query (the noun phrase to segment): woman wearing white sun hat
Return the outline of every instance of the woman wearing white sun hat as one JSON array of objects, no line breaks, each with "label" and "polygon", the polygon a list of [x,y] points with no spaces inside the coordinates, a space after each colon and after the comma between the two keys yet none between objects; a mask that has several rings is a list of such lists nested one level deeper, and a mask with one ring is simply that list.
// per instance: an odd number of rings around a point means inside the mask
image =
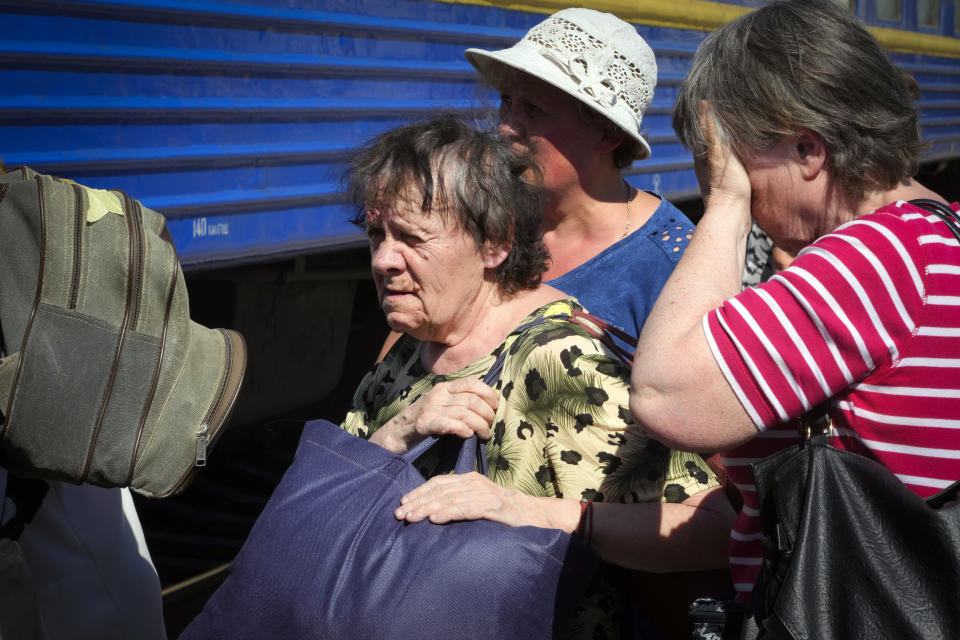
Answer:
[{"label": "woman wearing white sun hat", "polygon": [[641,134],[642,117],[652,101],[658,70],[652,49],[631,25],[611,14],[572,7],[558,12],[531,28],[517,44],[499,51],[467,49],[464,56],[501,95],[500,133],[532,151],[541,166],[548,198],[545,208],[544,241],[553,257],[545,277],[548,283],[578,298],[589,310],[636,337],[660,290],[689,241],[694,226],[681,211],[655,193],[634,189],[623,179],[622,170],[650,156],[652,149]]}]

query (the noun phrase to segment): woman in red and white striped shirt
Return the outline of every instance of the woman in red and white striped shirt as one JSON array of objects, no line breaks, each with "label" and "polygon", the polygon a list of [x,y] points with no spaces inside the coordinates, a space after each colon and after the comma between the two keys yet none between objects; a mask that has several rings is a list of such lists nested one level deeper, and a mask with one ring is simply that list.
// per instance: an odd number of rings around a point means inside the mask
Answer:
[{"label": "woman in red and white striped shirt", "polygon": [[[944,200],[914,180],[921,143],[911,80],[890,62],[879,45],[852,14],[829,1],[774,2],[726,25],[702,42],[678,99],[673,123],[684,145],[693,150],[706,211],[685,254],[664,289],[644,327],[633,370],[631,408],[639,424],[669,446],[698,451],[722,451],[729,474],[744,496],[744,506],[731,535],[731,573],[742,600],[751,592],[761,561],[757,499],[749,464],[797,441],[796,418],[825,405],[834,423],[831,444],[879,460],[919,496],[929,496],[960,478],[960,244],[943,221],[906,201],[917,198]],[[740,292],[740,274],[752,216],[782,249],[799,254],[791,265],[764,284]]]}]

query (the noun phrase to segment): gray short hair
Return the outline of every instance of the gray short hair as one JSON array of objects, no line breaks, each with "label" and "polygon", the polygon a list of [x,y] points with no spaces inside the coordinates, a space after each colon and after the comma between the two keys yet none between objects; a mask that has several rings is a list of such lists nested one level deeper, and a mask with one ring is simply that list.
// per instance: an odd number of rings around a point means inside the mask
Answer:
[{"label": "gray short hair", "polygon": [[547,266],[548,252],[542,240],[542,196],[539,170],[532,158],[491,132],[477,130],[453,114],[442,114],[432,119],[396,128],[383,133],[358,152],[346,174],[348,198],[356,210],[352,222],[363,226],[367,209],[388,208],[391,203],[413,197],[419,198],[417,204],[424,213],[441,215],[471,235],[480,249],[488,242],[495,246],[510,245],[508,257],[494,270],[498,285],[507,294],[537,287]]},{"label": "gray short hair", "polygon": [[765,150],[782,137],[806,129],[821,136],[827,150],[827,170],[848,197],[858,202],[868,189],[891,189],[896,183],[917,173],[919,153],[923,148],[916,107],[916,82],[892,63],[877,41],[852,14],[829,0],[779,0],[734,20],[708,36],[696,51],[691,70],[681,88],[674,110],[673,125],[683,144],[701,158],[707,151],[707,143],[697,121],[697,104],[702,100],[710,101],[721,138],[738,148]]}]

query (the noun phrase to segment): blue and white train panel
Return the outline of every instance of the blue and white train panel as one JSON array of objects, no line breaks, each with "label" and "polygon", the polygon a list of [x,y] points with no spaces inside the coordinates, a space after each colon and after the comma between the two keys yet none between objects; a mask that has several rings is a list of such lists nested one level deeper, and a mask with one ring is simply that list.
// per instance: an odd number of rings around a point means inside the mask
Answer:
[{"label": "blue and white train panel", "polygon": [[[274,259],[363,243],[361,235],[348,223],[339,190],[344,164],[355,148],[379,132],[437,110],[453,110],[487,120],[496,101],[461,55],[465,47],[501,48],[515,42],[533,24],[567,4],[536,0],[521,5],[397,0],[0,0],[0,157],[9,166],[24,164],[97,187],[122,189],[167,215],[184,266],[195,269]],[[670,124],[670,110],[695,48],[708,31],[760,3],[651,0],[588,2],[584,5],[613,12],[635,24],[657,53],[660,77],[654,100],[643,123],[654,154],[628,171],[631,184],[679,200],[699,197],[690,155],[677,142]],[[921,84],[924,132],[931,144],[928,160],[960,158],[960,26],[953,0],[860,0],[855,8],[901,65],[913,72]]]}]

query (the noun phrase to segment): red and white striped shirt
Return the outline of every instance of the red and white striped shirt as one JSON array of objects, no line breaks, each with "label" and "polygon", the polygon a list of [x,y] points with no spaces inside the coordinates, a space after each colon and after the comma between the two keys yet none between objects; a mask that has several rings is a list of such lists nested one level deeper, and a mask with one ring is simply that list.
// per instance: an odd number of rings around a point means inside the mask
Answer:
[{"label": "red and white striped shirt", "polygon": [[756,438],[722,456],[730,476],[742,492],[745,504],[731,535],[730,556],[732,578],[742,600],[748,597],[758,574],[762,556],[756,492],[750,464],[797,441],[795,419],[828,399],[836,430],[830,444],[872,457],[888,467],[914,492],[926,498],[960,478],[960,245],[942,220],[902,200],[844,225],[804,249],[790,267],[763,284],[744,291],[704,317],[703,326],[715,359],[759,431]]}]

